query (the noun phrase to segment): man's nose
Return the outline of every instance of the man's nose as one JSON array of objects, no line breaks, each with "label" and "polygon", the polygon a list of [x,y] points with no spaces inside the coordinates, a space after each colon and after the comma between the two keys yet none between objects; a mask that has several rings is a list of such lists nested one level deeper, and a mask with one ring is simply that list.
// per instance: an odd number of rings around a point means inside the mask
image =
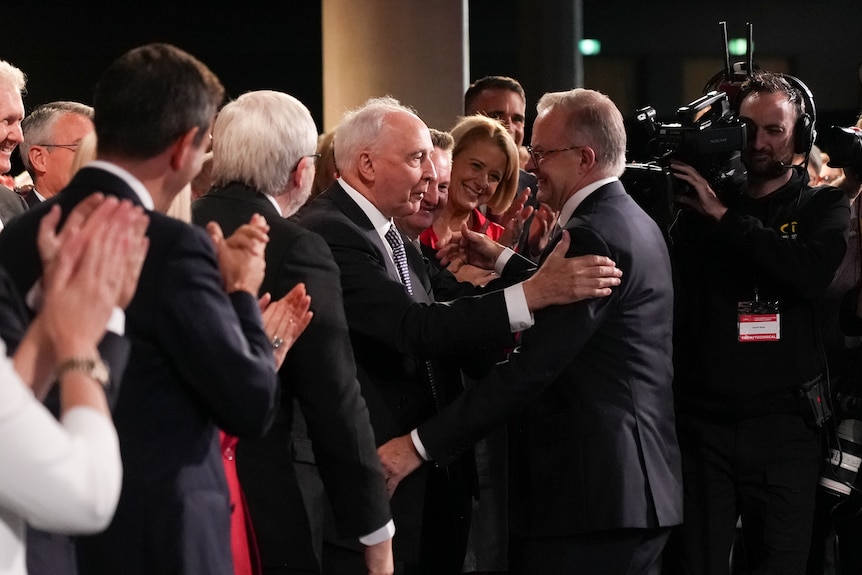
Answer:
[{"label": "man's nose", "polygon": [[7,133],[6,140],[10,141],[16,144],[19,144],[24,141],[22,128],[20,122],[14,122],[10,127]]},{"label": "man's nose", "polygon": [[428,180],[430,184],[434,184],[437,179],[437,173],[433,162],[430,157],[430,155],[426,155],[422,165],[423,169],[423,179]]}]

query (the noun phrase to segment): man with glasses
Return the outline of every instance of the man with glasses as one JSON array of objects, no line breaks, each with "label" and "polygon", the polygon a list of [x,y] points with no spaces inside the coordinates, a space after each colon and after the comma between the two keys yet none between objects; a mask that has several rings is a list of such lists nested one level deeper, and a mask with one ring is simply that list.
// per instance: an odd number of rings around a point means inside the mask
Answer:
[{"label": "man with glasses", "polygon": [[215,220],[226,233],[232,233],[256,213],[264,215],[269,225],[269,242],[265,249],[266,273],[260,290],[279,300],[300,281],[306,286],[314,316],[279,370],[282,391],[281,408],[272,427],[261,440],[241,440],[237,447],[237,468],[259,547],[264,574],[321,573],[326,497],[332,502],[338,534],[363,549],[368,574],[392,572],[392,525],[388,501],[365,401],[361,396],[343,305],[338,269],[324,240],[289,220],[309,196],[315,173],[317,129],[310,113],[302,103],[284,92],[258,91],[244,94],[221,110],[214,126],[212,176],[215,186],[192,205],[193,221],[202,225]]},{"label": "man with glasses", "polygon": [[[408,434],[378,448],[391,488],[426,459],[442,466],[496,427],[515,418],[512,432],[510,573],[570,573],[659,574],[661,555],[672,526],[682,523],[682,487],[680,457],[674,422],[672,387],[672,332],[673,290],[667,245],[659,228],[626,192],[618,178],[624,171],[626,138],[622,115],[610,99],[595,91],[580,89],[546,95],[539,101],[528,168],[538,175],[539,198],[561,214],[551,247],[571,236],[569,255],[602,254],[612,258],[623,272],[622,282],[610,297],[592,299],[537,312],[533,328],[523,333],[518,350],[483,379],[464,390],[446,409]],[[481,235],[468,232],[469,244],[462,242],[469,263],[482,265],[501,250]]]},{"label": "man with glasses", "polygon": [[94,131],[92,107],[77,102],[65,101],[59,101],[39,105],[22,121],[23,141],[18,148],[24,167],[31,177],[34,186],[22,197],[32,206],[54,196],[67,185],[71,178],[70,170],[75,153],[83,138]]},{"label": "man with glasses", "polygon": [[[563,246],[548,258],[547,264],[523,283],[480,296],[435,302],[436,286],[415,250],[407,250],[392,221],[415,213],[436,173],[432,158],[433,145],[428,128],[412,111],[390,97],[373,99],[344,116],[335,131],[335,158],[339,168],[340,179],[303,209],[301,224],[325,238],[339,267],[345,310],[360,382],[378,443],[406,433],[452,399],[439,371],[465,355],[514,346],[514,334],[532,325],[531,312],[549,305],[608,294],[619,281],[610,259],[594,257],[563,259]],[[460,530],[464,518],[454,516],[460,509],[461,484],[443,467],[428,466],[403,484],[390,502],[397,531],[394,540],[395,567],[408,574],[448,574],[461,572],[467,535]],[[499,261],[501,274],[508,277],[520,259],[509,251],[508,266]],[[345,574],[357,558],[340,553]],[[567,273],[582,264],[581,273]]]}]

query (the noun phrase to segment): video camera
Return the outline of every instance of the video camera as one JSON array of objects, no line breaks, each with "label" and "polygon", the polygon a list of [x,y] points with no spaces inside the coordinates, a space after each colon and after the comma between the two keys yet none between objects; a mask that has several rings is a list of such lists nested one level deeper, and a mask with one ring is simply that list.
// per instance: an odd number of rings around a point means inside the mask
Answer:
[{"label": "video camera", "polygon": [[677,110],[678,123],[659,123],[655,121],[656,111],[651,107],[640,108],[636,113],[636,121],[646,129],[648,136],[648,152],[661,165],[669,165],[669,160],[677,159],[694,167],[715,188],[735,172],[741,150],[745,147],[747,139],[746,126],[732,110],[727,93],[723,91],[710,91],[704,96]]},{"label": "video camera", "polygon": [[725,68],[706,83],[703,96],[677,110],[675,123],[656,122],[656,110],[649,106],[636,110],[636,121],[646,132],[647,140],[646,151],[650,157],[645,163],[628,163],[621,179],[630,195],[657,222],[664,232],[668,231],[678,209],[674,202],[674,196],[685,193],[687,185],[673,176],[669,167],[671,161],[677,159],[694,167],[716,191],[742,173],[741,153],[747,142],[747,126],[737,115],[737,99],[741,85],[750,75],[754,68],[751,58],[751,25],[749,24],[748,61],[731,64],[729,59],[726,24],[723,20],[720,24],[724,46]]},{"label": "video camera", "polygon": [[844,127],[832,126],[820,135],[821,139],[822,149],[828,154],[830,159],[828,165],[834,168],[852,169],[857,179],[862,179],[862,129],[855,127]]}]

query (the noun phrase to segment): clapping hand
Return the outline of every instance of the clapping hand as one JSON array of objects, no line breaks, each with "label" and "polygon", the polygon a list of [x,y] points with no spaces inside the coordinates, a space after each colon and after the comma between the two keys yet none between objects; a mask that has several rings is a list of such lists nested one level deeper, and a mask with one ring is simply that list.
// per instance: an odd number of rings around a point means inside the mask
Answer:
[{"label": "clapping hand", "polygon": [[309,310],[311,299],[306,293],[305,285],[299,282],[287,295],[272,303],[270,293],[264,294],[259,301],[266,333],[270,335],[277,369],[281,367],[289,350],[311,321],[313,313]]},{"label": "clapping hand", "polygon": [[135,290],[148,247],[148,240],[144,234],[149,220],[142,208],[124,200],[95,194],[86,199],[73,209],[59,233],[55,230],[61,216],[59,206],[55,205],[41,221],[37,243],[44,267],[43,272],[44,303],[42,314],[54,343],[56,356],[67,356],[92,352],[104,333],[107,322],[115,306],[127,304]]},{"label": "clapping hand", "polygon": [[255,214],[248,223],[238,228],[229,238],[225,239],[221,227],[215,222],[209,222],[206,227],[215,248],[226,292],[245,291],[256,296],[263,280],[266,266],[264,256],[265,247],[269,240],[268,233],[269,227],[262,215]]},{"label": "clapping hand", "polygon": [[514,199],[507,210],[503,213],[500,219],[500,224],[504,227],[504,231],[499,240],[500,244],[514,248],[518,245],[519,240],[521,236],[524,224],[534,212],[534,207],[525,205],[531,193],[531,189],[527,187],[519,194]]}]

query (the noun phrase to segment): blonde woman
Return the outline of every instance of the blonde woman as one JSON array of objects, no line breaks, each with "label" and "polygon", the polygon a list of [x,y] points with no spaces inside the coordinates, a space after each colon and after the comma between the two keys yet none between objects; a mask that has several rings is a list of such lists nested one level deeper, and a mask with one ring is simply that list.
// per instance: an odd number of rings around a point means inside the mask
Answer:
[{"label": "blonde woman", "polygon": [[433,248],[448,242],[454,235],[459,233],[464,223],[473,231],[481,231],[496,241],[506,244],[505,228],[488,220],[479,209],[483,206],[494,213],[502,213],[509,207],[517,191],[519,162],[518,148],[505,127],[497,120],[478,115],[462,118],[450,132],[454,140],[451,180],[447,204],[430,228],[420,235],[420,241]]}]

